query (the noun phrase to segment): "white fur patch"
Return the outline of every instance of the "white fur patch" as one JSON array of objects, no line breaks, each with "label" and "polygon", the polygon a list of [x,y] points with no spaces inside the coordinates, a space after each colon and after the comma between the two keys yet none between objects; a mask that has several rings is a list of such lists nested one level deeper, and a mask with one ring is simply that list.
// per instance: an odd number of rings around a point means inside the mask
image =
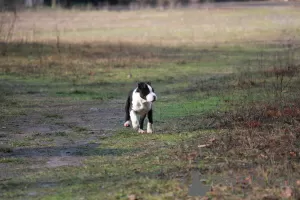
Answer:
[{"label": "white fur patch", "polygon": [[142,98],[141,98],[139,93],[136,93],[136,88],[133,92],[132,99],[132,110],[133,110],[139,114],[146,114],[152,107],[152,102],[148,102],[148,101]]},{"label": "white fur patch", "polygon": [[133,129],[137,129],[136,130],[139,128],[139,124],[138,117],[135,111],[133,110],[132,109],[130,113],[131,121]]},{"label": "white fur patch", "polygon": [[149,102],[153,102],[156,98],[156,95],[154,93],[150,93],[146,96],[146,100]]},{"label": "white fur patch", "polygon": [[149,89],[150,93],[146,96],[146,100],[149,102],[152,102],[157,99],[157,97],[155,93],[153,91],[152,87],[148,85],[147,85]]},{"label": "white fur patch", "polygon": [[146,132],[144,130],[140,129],[139,128],[138,133],[144,134]]}]

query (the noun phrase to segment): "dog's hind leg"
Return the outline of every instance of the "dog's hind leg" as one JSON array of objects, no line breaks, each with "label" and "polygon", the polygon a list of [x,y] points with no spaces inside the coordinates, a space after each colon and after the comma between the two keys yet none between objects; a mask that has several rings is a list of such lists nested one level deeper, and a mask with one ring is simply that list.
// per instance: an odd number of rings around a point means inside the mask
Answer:
[{"label": "dog's hind leg", "polygon": [[124,126],[126,127],[130,127],[130,107],[132,99],[130,94],[129,93],[127,100],[126,99],[125,112],[125,121]]},{"label": "dog's hind leg", "polygon": [[152,108],[148,113],[147,115],[148,117],[147,129],[147,133],[153,133],[153,113]]}]

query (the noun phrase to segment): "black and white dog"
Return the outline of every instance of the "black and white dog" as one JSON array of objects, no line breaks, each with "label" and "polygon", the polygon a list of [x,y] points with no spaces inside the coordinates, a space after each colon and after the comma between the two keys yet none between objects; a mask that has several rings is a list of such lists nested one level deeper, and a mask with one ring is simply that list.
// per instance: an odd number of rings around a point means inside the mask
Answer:
[{"label": "black and white dog", "polygon": [[129,93],[126,103],[125,110],[126,115],[125,116],[125,121],[124,126],[126,127],[130,127],[130,122],[131,122],[133,129],[138,130],[139,133],[146,133],[143,129],[144,118],[148,117],[147,132],[148,133],[153,133],[153,116],[152,103],[157,100],[157,97],[155,93],[154,94],[154,90],[151,86],[151,83],[147,82],[139,82],[137,88],[136,88]]}]

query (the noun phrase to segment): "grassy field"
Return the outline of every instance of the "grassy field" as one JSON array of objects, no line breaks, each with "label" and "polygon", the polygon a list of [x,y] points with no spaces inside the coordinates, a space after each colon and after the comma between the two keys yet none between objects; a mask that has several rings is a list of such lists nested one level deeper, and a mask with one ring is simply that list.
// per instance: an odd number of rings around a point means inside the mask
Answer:
[{"label": "grassy field", "polygon": [[[14,15],[10,13],[0,13],[0,164],[0,199],[6,199],[209,199],[300,199],[300,178],[299,169],[300,143],[299,58],[300,54],[299,39],[300,15],[297,8],[289,7],[260,8],[218,9],[147,10],[116,12],[101,11],[55,10],[23,11]],[[127,93],[139,81],[151,81],[158,96],[154,109],[154,134],[140,134],[122,127],[124,115],[123,110]],[[196,196],[190,189],[196,187]],[[195,173],[200,173],[195,182]]]}]

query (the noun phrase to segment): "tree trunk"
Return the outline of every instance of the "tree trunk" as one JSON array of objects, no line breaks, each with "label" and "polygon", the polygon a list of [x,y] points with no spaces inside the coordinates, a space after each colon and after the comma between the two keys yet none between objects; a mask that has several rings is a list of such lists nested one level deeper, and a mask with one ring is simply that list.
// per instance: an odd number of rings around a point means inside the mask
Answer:
[{"label": "tree trunk", "polygon": [[66,0],[65,3],[65,7],[67,8],[71,8],[71,0]]},{"label": "tree trunk", "polygon": [[44,4],[44,0],[38,0],[37,3],[39,6],[43,6]]},{"label": "tree trunk", "polygon": [[56,6],[56,0],[51,0],[51,4],[52,8],[55,8]]},{"label": "tree trunk", "polygon": [[25,0],[25,6],[28,7],[33,7],[33,0]]}]

